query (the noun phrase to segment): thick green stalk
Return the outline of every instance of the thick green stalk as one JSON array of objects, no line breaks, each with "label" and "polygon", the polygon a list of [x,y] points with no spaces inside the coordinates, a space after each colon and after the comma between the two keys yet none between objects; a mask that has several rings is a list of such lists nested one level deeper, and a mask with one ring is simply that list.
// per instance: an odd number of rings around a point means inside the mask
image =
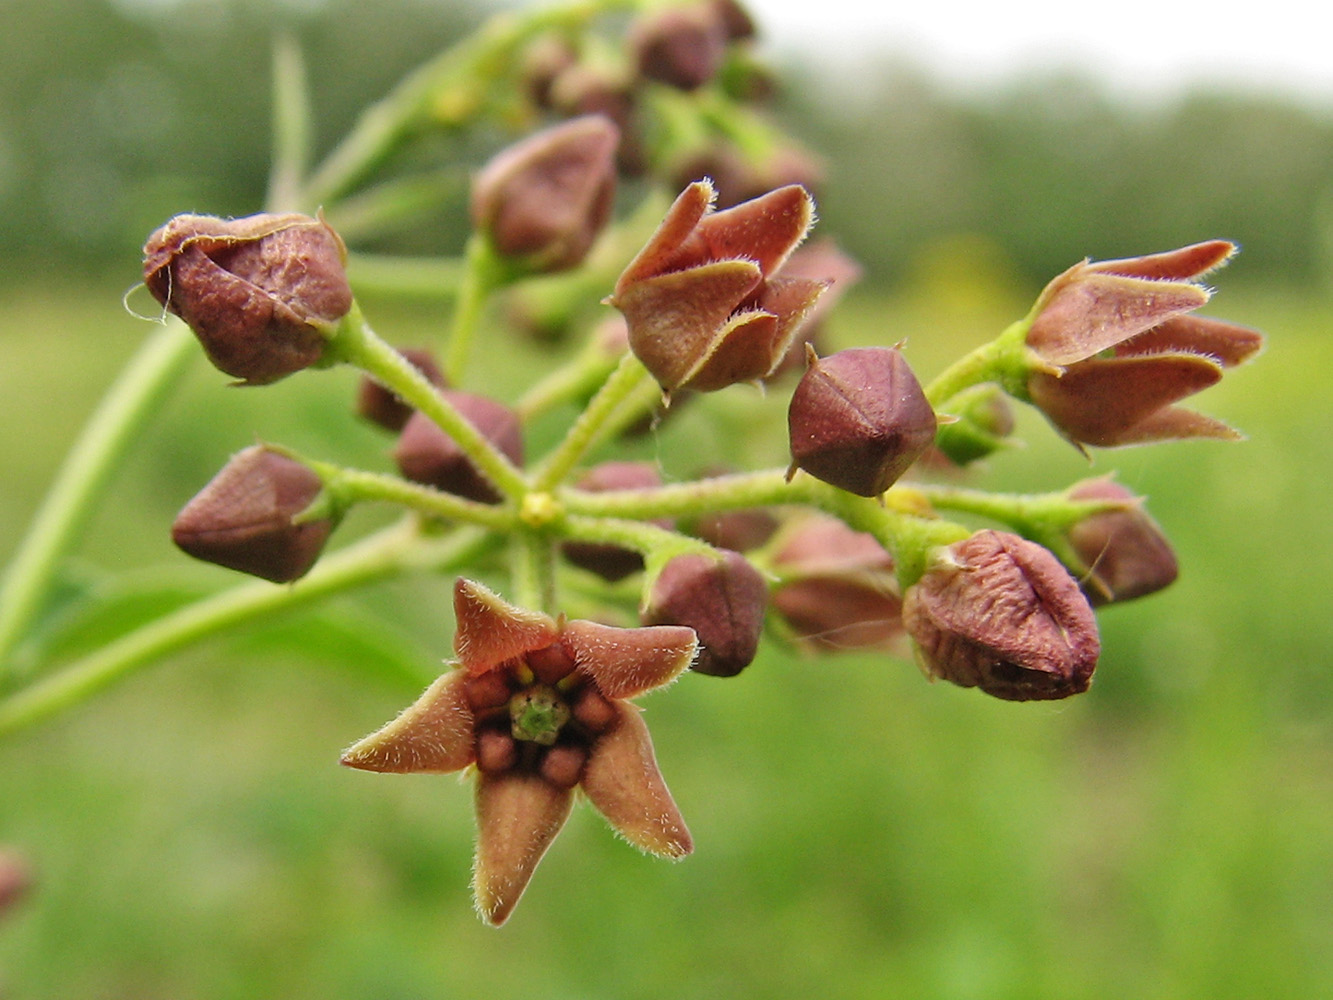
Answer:
[{"label": "thick green stalk", "polygon": [[456,297],[445,357],[445,374],[452,384],[462,384],[483,309],[491,293],[504,282],[507,268],[504,260],[497,256],[487,237],[481,233],[473,233],[467,244],[460,286]]},{"label": "thick green stalk", "polygon": [[0,590],[0,675],[6,671],[8,657],[22,640],[25,631],[39,613],[59,561],[64,556],[94,510],[95,501],[150,418],[160,412],[160,405],[196,352],[195,343],[185,325],[173,318],[149,337],[106,394],[67,457],[14,558]]},{"label": "thick green stalk", "polygon": [[436,539],[423,537],[410,519],[369,537],[322,560],[308,576],[288,587],[254,580],[189,605],[134,630],[0,702],[0,736],[17,731],[76,704],[131,673],[185,647],[230,628],[292,611],[332,594],[413,569],[439,570],[463,564],[492,541],[487,535],[471,530]]}]

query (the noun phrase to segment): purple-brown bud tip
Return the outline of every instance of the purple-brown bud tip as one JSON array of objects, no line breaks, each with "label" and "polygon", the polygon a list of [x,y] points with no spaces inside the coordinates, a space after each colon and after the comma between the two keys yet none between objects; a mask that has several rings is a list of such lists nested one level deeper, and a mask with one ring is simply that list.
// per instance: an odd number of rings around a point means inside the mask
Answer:
[{"label": "purple-brown bud tip", "polygon": [[1150,594],[1169,586],[1178,576],[1178,563],[1169,542],[1160,528],[1143,509],[1138,499],[1127,489],[1107,477],[1078,483],[1067,493],[1071,499],[1124,501],[1124,508],[1095,513],[1073,525],[1068,532],[1069,542],[1088,571],[1082,587],[1094,605],[1125,601]]},{"label": "purple-brown bud tip", "polygon": [[[369,377],[363,376],[358,387],[356,410],[360,416],[392,432],[401,431],[413,413],[413,408],[390,390]],[[442,389],[447,385],[447,380],[431,352],[425,349],[408,348],[400,352],[432,385]]]},{"label": "purple-brown bud tip", "polygon": [[711,80],[717,73],[725,57],[729,34],[723,11],[713,3],[703,2],[681,7],[665,8],[642,17],[631,29],[630,44],[639,73],[645,78],[658,81],[683,90],[694,90]]},{"label": "purple-brown bud tip", "polygon": [[1095,618],[1087,599],[1065,567],[1043,546],[1008,533],[986,529],[948,547],[904,596],[903,621],[917,645],[919,660],[927,674],[1007,700],[1047,700],[1067,697],[1087,690],[1101,649]]},{"label": "purple-brown bud tip", "polygon": [[[412,415],[403,428],[393,454],[401,473],[408,479],[469,499],[484,503],[497,503],[503,498],[453,438],[422,413],[418,412]],[[476,430],[517,466],[523,462],[523,441],[519,418],[509,407],[487,397],[454,390],[441,393]]]},{"label": "purple-brown bud tip", "polygon": [[144,247],[144,282],[157,301],[193,329],[213,364],[221,370],[250,384],[267,384],[320,361],[326,345],[325,330],[350,311],[353,296],[345,274],[345,248],[340,238],[323,220],[296,214],[262,214],[233,220],[193,215],[176,216],[152,234]]},{"label": "purple-brown bud tip", "polygon": [[[562,553],[571,563],[596,574],[611,582],[616,582],[642,569],[644,561],[641,553],[614,544],[590,542],[570,541],[561,546]],[[661,485],[661,479],[654,464],[646,462],[606,462],[590,470],[575,483],[578,489],[593,492],[657,487]],[[663,527],[670,527],[670,522],[657,522]]]},{"label": "purple-brown bud tip", "polygon": [[618,128],[605,116],[587,115],[537,133],[499,153],[474,179],[471,203],[472,222],[478,230],[487,234],[494,249],[502,256],[522,262],[528,269],[544,272],[566,270],[580,264],[611,216],[616,178],[615,154],[621,136]]},{"label": "purple-brown bud tip", "polygon": [[753,660],[758,648],[768,597],[767,582],[744,557],[728,550],[718,556],[696,553],[681,555],[669,560],[652,585],[649,599],[641,615],[644,625],[671,624],[688,626],[696,631],[700,647],[698,658],[692,668],[695,672],[717,676],[736,676]]},{"label": "purple-brown bud tip", "polygon": [[313,566],[336,523],[332,516],[294,523],[294,518],[311,506],[323,488],[320,478],[305,465],[265,446],[252,446],[235,455],[210,483],[187,504],[173,523],[172,536],[176,545],[193,557],[279,583],[296,581]]},{"label": "purple-brown bud tip", "polygon": [[936,417],[909,365],[896,348],[859,348],[841,351],[820,360],[811,350],[809,367],[796,388],[789,407],[789,430],[793,465],[830,484],[861,496],[874,497],[886,491],[935,440]]}]

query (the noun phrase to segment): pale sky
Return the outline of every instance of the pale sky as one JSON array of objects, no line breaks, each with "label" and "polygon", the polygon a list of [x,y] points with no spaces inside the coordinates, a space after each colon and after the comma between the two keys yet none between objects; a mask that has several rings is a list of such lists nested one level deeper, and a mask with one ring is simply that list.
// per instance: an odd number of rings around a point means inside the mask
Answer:
[{"label": "pale sky", "polygon": [[1187,4],[1176,0],[1116,0],[1082,4],[1068,0],[992,0],[986,3],[951,0],[747,0],[768,44],[776,53],[813,52],[818,63],[834,68],[859,65],[872,52],[901,53],[959,85],[980,86],[1028,66],[1083,68],[1131,97],[1178,90],[1191,82],[1223,83],[1230,86],[1294,92],[1333,108],[1333,33],[1317,4],[1303,0],[1265,0],[1243,6],[1231,0]]}]

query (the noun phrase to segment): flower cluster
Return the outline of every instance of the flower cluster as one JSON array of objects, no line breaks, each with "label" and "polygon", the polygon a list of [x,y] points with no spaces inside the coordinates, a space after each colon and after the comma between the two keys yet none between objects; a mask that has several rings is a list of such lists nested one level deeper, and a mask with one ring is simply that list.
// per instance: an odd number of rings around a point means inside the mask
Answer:
[{"label": "flower cluster", "polygon": [[[344,242],[321,216],[266,214],[232,220],[179,215],[151,236],[144,250],[144,283],[163,306],[188,324],[217,368],[250,384],[267,384],[302,369],[347,364],[361,370],[355,411],[397,437],[380,471],[333,465],[266,443],[241,450],[179,513],[172,538],[190,556],[285,585],[294,600],[353,581],[424,568],[455,575],[455,663],[398,717],[343,753],[346,766],[377,772],[467,772],[476,776],[476,907],[489,924],[507,920],[580,791],[623,838],[668,859],[690,854],[693,841],[661,775],[634,698],[689,675],[732,678],[758,661],[766,632],[815,656],[851,648],[915,656],[926,675],[1010,701],[1062,699],[1089,690],[1102,648],[1094,607],[1139,598],[1174,582],[1178,563],[1165,534],[1131,490],[1107,476],[1048,493],[1001,494],[968,488],[962,478],[1013,441],[1015,405],[1031,405],[1080,450],[1185,438],[1236,438],[1230,426],[1177,405],[1259,351],[1258,332],[1195,314],[1211,297],[1199,281],[1235,252],[1220,239],[1138,258],[1075,265],[1045,286],[1028,315],[923,385],[902,342],[829,350],[824,320],[860,269],[828,240],[799,250],[815,223],[815,197],[803,183],[768,183],[752,197],[724,197],[710,178],[684,177],[667,197],[616,218],[618,177],[649,162],[659,178],[702,150],[672,133],[693,112],[691,133],[706,132],[721,101],[734,100],[753,26],[733,0],[705,0],[659,9],[632,22],[613,73],[564,35],[543,33],[509,52],[513,84],[533,108],[573,115],[500,150],[474,173],[468,205],[472,234],[453,269],[455,314],[444,349],[394,349],[372,331],[351,293]],[[718,474],[695,433],[675,437],[662,421],[682,406],[742,408],[761,391],[786,399],[784,465]],[[484,307],[526,293],[543,298],[585,342],[520,393],[509,383],[481,387],[467,367],[483,329],[490,358],[508,362],[503,310]],[[405,507],[404,519],[322,571],[320,556],[348,507],[373,501]],[[657,429],[661,463],[615,450],[644,425]],[[471,577],[508,573],[509,602]],[[650,130],[640,117],[665,106],[672,113]]]}]

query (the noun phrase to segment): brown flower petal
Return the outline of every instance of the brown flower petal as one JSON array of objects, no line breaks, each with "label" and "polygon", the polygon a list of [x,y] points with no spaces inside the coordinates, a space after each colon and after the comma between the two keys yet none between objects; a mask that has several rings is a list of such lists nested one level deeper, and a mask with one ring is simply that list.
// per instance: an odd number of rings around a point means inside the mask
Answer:
[{"label": "brown flower petal", "polygon": [[484,920],[495,926],[503,924],[517,903],[542,857],[568,818],[573,802],[573,790],[555,786],[538,776],[511,772],[498,775],[479,774],[477,782],[476,803],[478,835],[474,874],[474,893],[477,910]]},{"label": "brown flower petal", "polygon": [[686,627],[669,625],[628,629],[611,627],[576,619],[567,623],[561,634],[561,645],[576,662],[580,671],[592,679],[603,696],[614,699],[632,698],[669,683],[691,664],[697,652],[697,639],[693,630]]},{"label": "brown flower petal", "polygon": [[558,638],[559,632],[555,621],[545,614],[510,605],[489,589],[473,581],[459,578],[455,586],[454,601],[457,626],[455,637],[455,652],[463,666],[475,674],[487,671],[516,656],[551,645]]},{"label": "brown flower petal", "polygon": [[453,670],[439,677],[419,699],[383,728],[359,741],[343,753],[341,761],[344,765],[364,770],[398,773],[448,773],[463,769],[474,762],[474,718],[467,702],[465,684],[468,676],[463,670]]},{"label": "brown flower petal", "polygon": [[622,703],[616,705],[618,719],[598,740],[584,770],[582,785],[590,800],[621,836],[640,849],[673,859],[684,857],[692,851],[692,839],[681,815],[659,771],[648,730],[634,706]]}]

